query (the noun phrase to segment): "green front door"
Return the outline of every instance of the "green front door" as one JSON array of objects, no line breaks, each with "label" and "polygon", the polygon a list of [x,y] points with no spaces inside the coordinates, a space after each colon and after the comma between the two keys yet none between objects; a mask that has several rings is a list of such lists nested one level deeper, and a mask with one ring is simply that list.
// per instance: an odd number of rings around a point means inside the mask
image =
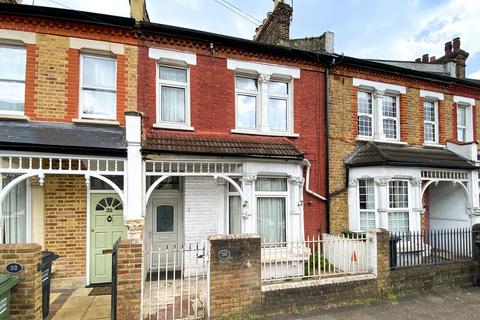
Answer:
[{"label": "green front door", "polygon": [[112,256],[111,252],[114,244],[119,238],[126,238],[127,232],[123,222],[123,205],[117,194],[90,194],[90,284],[106,283],[111,282],[112,260]]}]

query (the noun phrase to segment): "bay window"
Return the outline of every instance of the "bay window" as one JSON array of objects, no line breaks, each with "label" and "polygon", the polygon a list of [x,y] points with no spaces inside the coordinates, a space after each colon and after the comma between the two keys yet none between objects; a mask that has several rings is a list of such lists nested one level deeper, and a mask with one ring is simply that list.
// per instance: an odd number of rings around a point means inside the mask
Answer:
[{"label": "bay window", "polygon": [[359,204],[360,226],[360,230],[365,231],[371,228],[375,228],[376,224],[375,209],[375,194],[374,183],[373,179],[359,179],[358,184]]},{"label": "bay window", "polygon": [[189,111],[188,106],[189,88],[188,69],[185,67],[180,67],[163,65],[159,65],[158,94],[157,123],[160,124],[185,126],[189,124]]},{"label": "bay window", "polygon": [[80,90],[80,117],[83,118],[109,120],[116,120],[116,61],[114,58],[92,55],[81,55],[81,60],[80,67],[81,71]]},{"label": "bay window", "polygon": [[257,231],[261,237],[262,242],[286,242],[286,200],[288,195],[287,192],[287,180],[283,178],[258,178],[255,183],[255,187],[257,214]]},{"label": "bay window", "polygon": [[425,100],[424,103],[424,143],[438,143],[438,102],[436,101]]},{"label": "bay window", "polygon": [[[241,224],[242,220],[241,211],[242,207],[240,194],[238,192],[232,184],[228,184],[228,209],[229,217],[228,226],[229,234],[241,234]],[[240,179],[236,178],[234,179],[241,187]]]},{"label": "bay window", "polygon": [[409,214],[410,210],[409,205],[409,185],[408,181],[402,180],[393,180],[388,183],[388,227],[389,231],[394,232],[403,232],[409,230]]},{"label": "bay window", "polygon": [[[12,188],[5,198],[1,207],[0,224],[0,243],[8,244],[21,243],[25,243],[28,241],[27,232],[27,185],[27,181],[22,181]],[[12,180],[18,176],[4,175],[1,178],[0,186],[3,188]]]},{"label": "bay window", "polygon": [[23,115],[24,113],[25,87],[26,63],[26,49],[22,47],[18,47],[5,45],[0,45],[0,114]]}]

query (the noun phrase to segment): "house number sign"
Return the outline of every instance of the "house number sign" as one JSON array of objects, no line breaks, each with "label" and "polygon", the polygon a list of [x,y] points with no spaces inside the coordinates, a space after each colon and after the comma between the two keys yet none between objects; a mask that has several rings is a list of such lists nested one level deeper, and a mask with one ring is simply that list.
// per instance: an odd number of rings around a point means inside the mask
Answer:
[{"label": "house number sign", "polygon": [[217,255],[219,260],[225,260],[231,257],[231,253],[230,250],[226,249],[221,249],[218,253]]},{"label": "house number sign", "polygon": [[23,269],[23,265],[19,263],[10,263],[5,266],[5,270],[9,273],[11,273],[13,274],[21,272]]}]

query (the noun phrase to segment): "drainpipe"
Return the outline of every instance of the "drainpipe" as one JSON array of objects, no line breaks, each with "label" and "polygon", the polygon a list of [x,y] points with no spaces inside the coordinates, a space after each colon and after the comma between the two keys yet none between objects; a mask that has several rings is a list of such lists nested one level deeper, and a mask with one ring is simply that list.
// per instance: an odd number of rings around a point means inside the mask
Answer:
[{"label": "drainpipe", "polygon": [[306,174],[305,191],[309,194],[315,197],[324,201],[327,201],[327,199],[319,194],[314,192],[310,188],[309,182],[310,176],[311,163],[307,159],[303,159],[302,163],[306,168]]},{"label": "drainpipe", "polygon": [[[326,171],[326,193],[328,197],[330,192],[329,183],[329,170],[330,166],[329,165],[329,101],[330,103],[329,94],[329,68],[335,64],[335,58],[333,58],[331,64],[326,67],[325,72],[325,114],[325,145],[326,153],[325,151]],[[330,201],[328,200],[326,207],[326,232],[330,234]]]}]

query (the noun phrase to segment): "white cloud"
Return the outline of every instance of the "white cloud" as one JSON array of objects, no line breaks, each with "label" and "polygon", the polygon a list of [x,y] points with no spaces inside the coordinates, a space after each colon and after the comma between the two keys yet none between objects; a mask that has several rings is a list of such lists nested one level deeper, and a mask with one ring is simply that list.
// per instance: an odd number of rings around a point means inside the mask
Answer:
[{"label": "white cloud", "polygon": [[470,74],[469,77],[469,78],[478,79],[480,80],[480,70],[477,70],[477,71]]}]

